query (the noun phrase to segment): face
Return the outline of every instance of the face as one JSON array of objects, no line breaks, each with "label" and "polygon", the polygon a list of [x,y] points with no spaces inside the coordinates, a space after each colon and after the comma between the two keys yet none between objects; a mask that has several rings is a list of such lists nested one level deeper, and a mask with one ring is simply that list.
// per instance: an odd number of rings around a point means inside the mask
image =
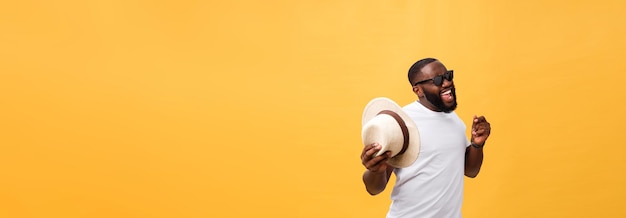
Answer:
[{"label": "face", "polygon": [[[413,87],[414,92],[418,95],[421,103],[428,108],[434,111],[439,111],[447,113],[454,111],[457,105],[455,88],[453,81],[449,81],[445,78],[440,86],[436,86],[432,80],[417,85]],[[436,76],[443,75],[447,70],[443,64],[438,61],[435,61],[423,67],[420,74],[414,79],[414,82],[430,79]]]}]

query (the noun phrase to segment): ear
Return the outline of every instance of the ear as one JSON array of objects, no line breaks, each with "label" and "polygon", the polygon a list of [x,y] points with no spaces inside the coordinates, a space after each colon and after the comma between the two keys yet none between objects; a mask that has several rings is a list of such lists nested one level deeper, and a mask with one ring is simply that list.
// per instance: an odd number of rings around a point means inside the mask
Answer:
[{"label": "ear", "polygon": [[422,97],[424,96],[422,89],[421,90],[420,86],[413,86],[413,91],[417,96],[421,98]]}]

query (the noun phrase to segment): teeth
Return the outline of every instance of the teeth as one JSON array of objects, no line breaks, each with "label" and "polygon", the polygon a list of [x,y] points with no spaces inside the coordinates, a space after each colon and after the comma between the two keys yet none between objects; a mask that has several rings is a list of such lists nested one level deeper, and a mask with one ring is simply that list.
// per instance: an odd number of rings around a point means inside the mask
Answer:
[{"label": "teeth", "polygon": [[447,95],[451,94],[451,90],[449,90],[444,92],[440,95]]}]

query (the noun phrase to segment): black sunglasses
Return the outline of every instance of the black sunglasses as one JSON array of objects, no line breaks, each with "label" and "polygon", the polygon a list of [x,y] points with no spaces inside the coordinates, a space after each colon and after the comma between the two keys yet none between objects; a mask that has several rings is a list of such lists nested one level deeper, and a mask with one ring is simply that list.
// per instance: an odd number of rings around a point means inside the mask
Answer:
[{"label": "black sunglasses", "polygon": [[415,83],[414,84],[413,86],[415,86],[419,84],[427,82],[432,80],[435,86],[442,86],[444,79],[451,81],[453,80],[453,70],[448,70],[450,71],[446,71],[443,75],[439,75],[434,77],[430,79],[423,80]]}]

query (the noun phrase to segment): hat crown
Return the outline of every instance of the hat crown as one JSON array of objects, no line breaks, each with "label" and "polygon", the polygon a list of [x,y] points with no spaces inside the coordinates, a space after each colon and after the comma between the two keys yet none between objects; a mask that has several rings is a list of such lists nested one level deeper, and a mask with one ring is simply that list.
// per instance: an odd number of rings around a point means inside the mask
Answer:
[{"label": "hat crown", "polygon": [[380,144],[382,148],[376,155],[380,155],[387,151],[391,151],[391,156],[393,157],[399,154],[403,149],[405,143],[402,129],[401,125],[395,118],[390,115],[386,114],[378,114],[363,126],[362,131],[363,140],[364,144],[376,143]]}]

